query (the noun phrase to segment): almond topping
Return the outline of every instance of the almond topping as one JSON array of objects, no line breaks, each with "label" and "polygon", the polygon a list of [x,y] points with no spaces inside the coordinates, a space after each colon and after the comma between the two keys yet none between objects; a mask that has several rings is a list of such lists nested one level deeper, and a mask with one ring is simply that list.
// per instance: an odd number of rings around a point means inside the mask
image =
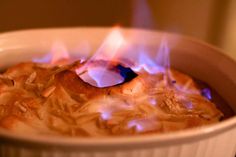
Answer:
[{"label": "almond topping", "polygon": [[44,90],[43,91],[41,94],[42,96],[46,98],[50,96],[54,91],[56,88],[56,86],[51,86],[49,87]]},{"label": "almond topping", "polygon": [[37,74],[36,72],[33,72],[27,79],[25,83],[29,83],[28,84],[33,82],[36,78]]},{"label": "almond topping", "polygon": [[25,113],[27,111],[26,107],[21,104],[21,103],[17,101],[16,100],[15,105],[19,107],[17,108],[19,108],[21,112]]}]

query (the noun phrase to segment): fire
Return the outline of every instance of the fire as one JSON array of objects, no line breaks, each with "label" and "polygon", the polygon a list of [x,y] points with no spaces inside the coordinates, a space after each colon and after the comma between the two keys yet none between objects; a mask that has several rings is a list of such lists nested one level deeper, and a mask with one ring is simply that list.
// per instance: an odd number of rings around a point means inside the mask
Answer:
[{"label": "fire", "polygon": [[[149,56],[149,52],[146,50],[145,46],[141,46],[137,51],[136,56],[123,56],[130,52],[124,52],[130,50],[124,48],[131,48],[134,46],[131,41],[127,41],[127,39],[122,33],[119,27],[115,27],[111,32],[105,39],[102,44],[91,58],[87,60],[87,62],[81,67],[76,70],[77,75],[84,81],[94,86],[99,87],[107,87],[119,84],[126,80],[120,74],[110,70],[109,67],[110,62],[115,61],[124,62],[123,58],[128,57],[126,60],[133,62],[130,67],[133,71],[138,72],[144,70],[151,74],[155,74],[161,72],[165,72],[165,68],[169,68],[169,53],[170,51],[168,47],[167,40],[163,39],[159,46],[157,56]],[[109,61],[101,66],[92,66],[92,62],[100,60]],[[138,57],[135,61],[134,59],[137,55]]]},{"label": "fire", "polygon": [[[171,82],[173,87],[182,92],[194,93],[195,91],[189,88],[191,82],[186,81],[184,84],[175,85],[175,80],[170,71],[170,49],[167,38],[163,36],[161,41],[157,46],[156,53],[150,53],[150,51],[145,44],[146,36],[141,37],[136,34],[132,37],[123,35],[120,28],[116,27],[110,32],[101,45],[94,54],[93,56],[88,59],[80,59],[82,66],[81,66],[75,70],[76,74],[85,82],[93,86],[100,88],[108,87],[120,84],[131,78],[127,77],[132,75],[131,79],[143,71],[151,75],[162,73],[167,83]],[[131,104],[130,107],[124,102],[117,100],[111,99],[107,96],[102,99],[98,98],[92,104],[89,112],[99,112],[102,120],[109,121],[114,116],[113,113],[126,110],[135,110],[135,105]],[[69,55],[67,48],[60,42],[56,42],[52,47],[51,51],[45,56],[42,58],[32,60],[38,62],[49,63],[55,65],[67,63],[73,57]],[[141,119],[133,119],[128,121],[126,125],[127,129],[134,129],[138,132],[141,132],[155,130],[159,125],[155,120],[149,117]],[[141,97],[146,94],[142,93],[145,82],[141,82],[137,79],[134,81],[123,89],[122,90],[123,94],[129,95],[130,97],[134,97],[136,93],[140,93]],[[159,101],[154,97],[145,97],[144,101],[153,107],[157,107],[159,105]],[[208,99],[211,99],[211,94],[209,89],[204,89],[201,94]],[[183,97],[181,100],[185,103],[186,107],[191,110],[193,106],[192,102],[187,100]],[[143,41],[140,45],[135,45],[133,41],[127,39],[132,39],[137,40],[137,38]],[[87,43],[83,50],[84,51],[90,49]],[[117,65],[113,66],[114,61]]]},{"label": "fire", "polygon": [[95,67],[89,68],[88,66],[87,72],[80,75],[81,79],[90,84],[97,87],[107,87],[111,86],[115,84],[119,84],[123,82],[124,80],[124,79],[120,74],[110,70],[106,69],[106,67]]},{"label": "fire", "polygon": [[169,68],[170,63],[169,62],[169,55],[170,51],[167,44],[167,40],[163,39],[161,43],[160,44],[158,51],[157,56],[149,56],[149,54],[146,50],[145,52],[145,48],[140,49],[139,56],[137,61],[135,65],[137,65],[131,68],[135,71],[141,71],[142,69],[149,73],[150,74],[155,74],[160,72],[164,72],[165,70],[165,68]]},{"label": "fire", "polygon": [[150,118],[142,119],[137,119],[129,121],[128,126],[128,128],[135,128],[136,131],[139,132],[149,131],[154,130],[159,127],[159,123],[158,125],[157,123],[154,119],[149,117]]},{"label": "fire", "polygon": [[114,60],[116,56],[117,58],[118,53],[117,53],[120,48],[126,44],[126,42],[123,36],[119,27],[115,27],[112,31],[107,37],[104,41],[103,43],[95,53],[88,61],[95,60],[103,59],[104,60]]},{"label": "fire", "polygon": [[56,42],[56,44],[55,42],[51,51],[52,55],[51,62],[51,64],[55,64],[61,61],[65,60],[69,60],[70,58],[69,54],[65,46],[60,42]]},{"label": "fire", "polygon": [[45,63],[49,63],[53,65],[60,64],[64,64],[68,63],[68,62],[70,59],[70,57],[67,49],[62,42],[58,41],[56,41],[52,46],[52,48],[50,52],[41,58],[37,58],[33,59],[34,62]]},{"label": "fire", "polygon": [[[99,60],[114,61],[118,61],[130,65],[130,67],[133,71],[138,72],[143,70],[151,74],[155,74],[159,72],[165,72],[165,69],[170,67],[169,58],[169,54],[170,52],[167,41],[164,37],[159,46],[158,51],[156,56],[150,56],[150,54],[144,45],[139,46],[135,49],[132,41],[128,41],[122,33],[121,29],[115,26],[105,39],[104,41],[92,57],[87,60],[83,58],[79,57],[70,56],[68,51],[65,45],[61,41],[57,41],[53,44],[50,52],[41,58],[37,58],[33,59],[34,62],[45,63],[56,65],[66,64],[70,62],[72,58],[81,59],[81,62],[86,61],[84,65],[76,70],[76,72],[81,79],[90,84],[97,87],[106,87],[122,83],[125,79],[118,74],[106,68],[110,65],[108,61],[104,66],[104,64],[100,67],[91,66],[91,62]],[[83,44],[80,49],[88,51],[89,47],[88,44]],[[137,51],[134,56],[128,52],[130,49]],[[134,36],[134,38],[141,38],[138,36]],[[127,52],[122,52],[126,50]]]},{"label": "fire", "polygon": [[81,79],[90,84],[97,87],[106,87],[122,83],[125,79],[120,74],[108,69],[109,63],[110,62],[107,62],[100,67],[98,66],[91,66],[91,62],[101,60],[112,61],[116,59],[119,54],[120,53],[117,53],[120,48],[126,43],[124,38],[121,33],[121,32],[117,26],[111,33],[110,33],[104,41],[103,43],[91,58],[81,67],[76,70],[76,72]]}]

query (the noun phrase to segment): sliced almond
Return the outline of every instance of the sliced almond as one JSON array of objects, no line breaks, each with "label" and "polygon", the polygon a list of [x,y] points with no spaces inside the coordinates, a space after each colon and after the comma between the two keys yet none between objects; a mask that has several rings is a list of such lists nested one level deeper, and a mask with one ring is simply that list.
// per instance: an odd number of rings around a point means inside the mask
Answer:
[{"label": "sliced almond", "polygon": [[27,79],[25,82],[26,84],[30,84],[31,83],[36,79],[37,73],[35,72],[33,72]]},{"label": "sliced almond", "polygon": [[19,102],[17,101],[16,100],[15,104],[20,110],[21,112],[25,113],[27,110],[28,109]]},{"label": "sliced almond", "polygon": [[46,98],[50,96],[54,91],[56,88],[56,86],[51,86],[49,87],[44,90],[43,91],[41,94],[42,96]]}]

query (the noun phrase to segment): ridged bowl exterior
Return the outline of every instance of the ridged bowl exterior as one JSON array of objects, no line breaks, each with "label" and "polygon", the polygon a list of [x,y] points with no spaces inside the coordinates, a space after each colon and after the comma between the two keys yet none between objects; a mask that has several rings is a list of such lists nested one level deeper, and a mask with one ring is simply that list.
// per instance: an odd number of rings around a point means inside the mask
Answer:
[{"label": "ridged bowl exterior", "polygon": [[58,149],[53,147],[48,149],[29,147],[9,145],[2,143],[0,145],[0,156],[3,157],[234,157],[236,150],[236,129],[233,129],[209,138],[194,142],[176,145],[172,145],[147,149],[133,149],[122,151],[123,150],[111,151],[112,150],[101,151],[97,150],[85,151],[84,152],[76,150]]}]

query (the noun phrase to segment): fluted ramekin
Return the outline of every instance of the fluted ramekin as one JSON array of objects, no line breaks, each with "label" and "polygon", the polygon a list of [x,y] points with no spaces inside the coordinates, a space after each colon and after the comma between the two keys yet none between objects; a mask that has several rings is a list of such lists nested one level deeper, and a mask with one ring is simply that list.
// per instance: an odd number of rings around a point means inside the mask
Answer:
[{"label": "fluted ramekin", "polygon": [[[66,157],[68,156],[75,157],[79,156],[84,157],[108,157],[112,156],[121,157],[188,157],[234,157],[236,152],[236,116],[235,116],[217,124],[176,132],[158,135],[151,135],[127,137],[97,138],[77,138],[37,136],[33,135],[19,134],[0,129],[0,156],[3,157],[53,157],[51,156]],[[158,32],[133,29],[122,29],[123,36],[136,36],[134,43],[141,44],[151,48],[145,53],[154,52],[150,49],[155,49],[155,45],[157,45],[165,38],[168,42],[171,53],[170,57],[172,66],[207,83],[217,91],[236,112],[236,98],[235,94],[236,88],[236,62],[228,56],[222,53],[222,51],[214,47],[194,39],[164,32]],[[34,58],[50,51],[54,43],[62,43],[67,50],[73,56],[87,57],[92,54],[98,48],[102,41],[112,28],[65,28],[61,29],[40,29],[20,31],[0,34],[0,70],[16,63]]]}]

